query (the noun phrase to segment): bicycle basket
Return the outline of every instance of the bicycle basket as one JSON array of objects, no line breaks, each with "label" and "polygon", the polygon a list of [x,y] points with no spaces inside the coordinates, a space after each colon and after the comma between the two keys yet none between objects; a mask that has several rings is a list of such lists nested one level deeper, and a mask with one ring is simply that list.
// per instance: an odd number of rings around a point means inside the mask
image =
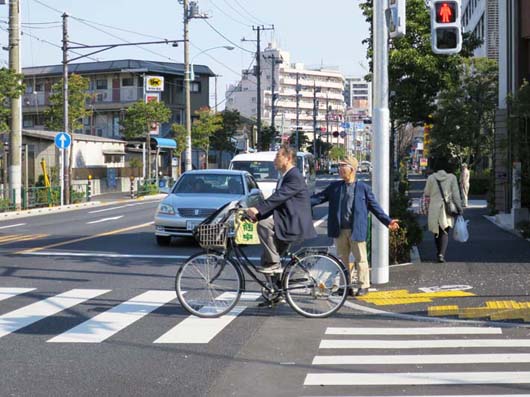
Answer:
[{"label": "bicycle basket", "polygon": [[219,223],[215,224],[204,224],[198,225],[195,231],[196,232],[197,240],[200,246],[205,249],[221,248],[225,249],[228,235],[228,231],[229,227],[228,223]]}]

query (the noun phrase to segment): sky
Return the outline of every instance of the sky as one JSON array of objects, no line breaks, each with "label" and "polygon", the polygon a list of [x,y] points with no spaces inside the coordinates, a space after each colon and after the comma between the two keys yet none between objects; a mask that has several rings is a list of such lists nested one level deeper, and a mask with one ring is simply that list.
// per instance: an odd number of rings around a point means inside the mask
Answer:
[{"label": "sky", "polygon": [[[251,64],[256,46],[256,42],[242,42],[241,38],[256,39],[252,26],[263,25],[274,25],[274,31],[262,32],[262,49],[272,40],[282,49],[291,52],[291,61],[303,63],[308,66],[336,66],[344,75],[362,77],[367,73],[366,48],[361,42],[368,36],[369,27],[359,8],[360,0],[334,0],[327,2],[320,0],[197,0],[200,11],[209,14],[208,20],[193,19],[190,23],[190,55],[194,64],[206,64],[218,75],[219,101],[224,100],[224,93],[229,84],[239,82],[241,71]],[[23,37],[22,44],[22,67],[60,64],[62,59],[61,46],[61,13],[66,12],[72,17],[68,19],[70,40],[85,44],[106,44],[183,38],[182,7],[177,0],[69,0],[20,0]],[[135,46],[116,48],[79,61],[126,59],[137,59],[154,61],[183,62],[183,46],[175,47],[168,45],[148,45],[140,47]],[[0,43],[3,48],[8,44],[7,22],[8,18],[8,5],[0,5]],[[7,66],[8,52],[1,50],[0,55],[0,66]],[[217,49],[200,52],[218,46],[235,46],[235,50]]]}]

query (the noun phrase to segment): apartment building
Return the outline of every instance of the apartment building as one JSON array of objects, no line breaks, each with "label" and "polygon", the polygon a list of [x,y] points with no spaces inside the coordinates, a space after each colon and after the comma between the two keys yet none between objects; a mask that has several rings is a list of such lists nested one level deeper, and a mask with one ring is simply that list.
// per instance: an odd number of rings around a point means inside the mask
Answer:
[{"label": "apartment building", "polygon": [[[91,98],[86,104],[92,111],[92,116],[83,120],[83,129],[73,132],[102,137],[118,139],[122,136],[120,124],[127,108],[135,102],[144,98],[146,94],[144,87],[145,76],[155,75],[164,77],[164,86],[159,98],[172,110],[171,120],[160,127],[160,135],[164,137],[169,130],[171,123],[184,123],[184,64],[163,62],[124,59],[120,60],[69,64],[69,72],[81,75],[89,79],[89,91]],[[52,65],[22,68],[26,90],[23,98],[23,129],[45,129],[44,112],[48,106],[53,84],[62,79],[62,65]],[[215,76],[208,66],[194,65],[195,80],[191,84],[191,106],[192,114],[202,107],[209,106],[209,78]]]},{"label": "apartment building", "polygon": [[464,32],[471,32],[483,41],[482,45],[473,52],[476,57],[487,57],[491,59],[498,60],[499,56],[499,0],[463,0],[462,5],[462,24]]},{"label": "apartment building", "polygon": [[[308,136],[309,140],[313,140],[315,118],[318,135],[321,128],[327,131],[338,131],[344,119],[345,104],[344,99],[344,78],[340,71],[323,68],[307,68],[301,63],[292,63],[289,52],[279,49],[274,44],[270,44],[261,52],[261,94],[262,102],[261,106],[262,124],[267,125],[273,124],[273,116],[276,129],[284,135],[291,135],[297,126]],[[257,82],[254,70],[244,70],[241,82],[230,86],[226,93],[227,103],[226,108],[238,110],[243,116],[253,119],[257,119]]]},{"label": "apartment building", "polygon": [[350,108],[357,109],[370,109],[370,113],[371,115],[372,99],[371,101],[372,93],[372,86],[371,82],[366,82],[363,78],[355,77],[346,77],[345,79],[344,98],[346,106],[349,110]]}]

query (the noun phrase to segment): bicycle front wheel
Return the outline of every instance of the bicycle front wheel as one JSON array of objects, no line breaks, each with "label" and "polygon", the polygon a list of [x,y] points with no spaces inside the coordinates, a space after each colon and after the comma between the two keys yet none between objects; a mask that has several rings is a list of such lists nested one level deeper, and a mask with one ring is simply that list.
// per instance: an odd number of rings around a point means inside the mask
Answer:
[{"label": "bicycle front wheel", "polygon": [[315,318],[322,318],[330,315],[339,310],[346,300],[348,287],[348,279],[346,270],[340,262],[331,256],[322,254],[310,254],[299,258],[295,258],[291,264],[285,271],[286,273],[283,282],[283,287],[285,291],[286,300],[293,309],[300,314],[306,317]]},{"label": "bicycle front wheel", "polygon": [[218,254],[212,253],[200,253],[189,258],[182,266],[177,273],[175,281],[175,288],[179,302],[189,313],[201,317],[218,317],[224,315],[234,308],[240,298],[242,287],[242,274],[238,267],[231,261]]}]

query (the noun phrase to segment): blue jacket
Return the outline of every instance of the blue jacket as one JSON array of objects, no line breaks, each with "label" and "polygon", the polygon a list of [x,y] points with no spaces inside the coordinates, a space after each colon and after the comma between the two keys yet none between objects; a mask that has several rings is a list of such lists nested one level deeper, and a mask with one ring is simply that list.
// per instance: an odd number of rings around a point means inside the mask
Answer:
[{"label": "blue jacket", "polygon": [[284,175],[280,187],[270,196],[256,207],[259,212],[258,219],[268,218],[272,214],[274,218],[274,224],[276,237],[281,241],[292,242],[309,239],[317,237],[312,218],[311,204],[309,192],[304,179],[299,170],[294,166]]},{"label": "blue jacket", "polygon": [[[361,181],[357,181],[355,187],[355,194],[352,212],[353,218],[351,229],[353,241],[366,241],[367,237],[368,223],[368,211],[372,212],[382,224],[388,226],[392,219],[387,215],[377,202],[369,186]],[[339,237],[340,231],[340,205],[343,191],[344,181],[338,181],[332,183],[323,191],[311,197],[311,205],[317,205],[325,202],[329,202],[328,218],[328,236],[334,238]]]}]

